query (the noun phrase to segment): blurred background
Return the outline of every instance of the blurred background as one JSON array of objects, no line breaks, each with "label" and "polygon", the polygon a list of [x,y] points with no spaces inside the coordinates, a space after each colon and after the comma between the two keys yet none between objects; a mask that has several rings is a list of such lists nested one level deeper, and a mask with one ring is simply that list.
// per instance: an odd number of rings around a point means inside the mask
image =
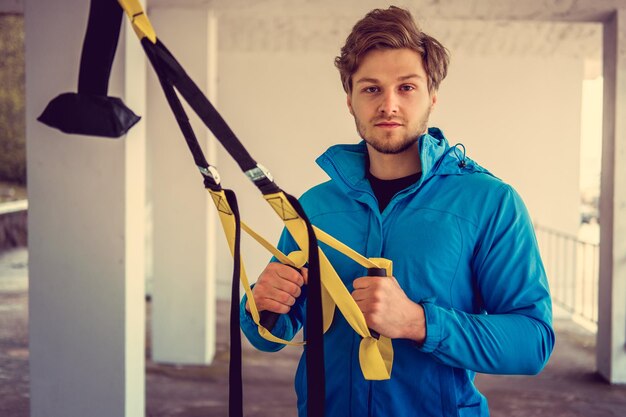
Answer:
[{"label": "blurred background", "polygon": [[[88,8],[83,0],[54,0],[39,4],[13,0],[0,0],[0,348],[7,347],[7,356],[0,355],[0,379],[7,368],[4,398],[28,398],[28,317],[30,278],[31,330],[38,344],[53,345],[68,364],[78,354],[87,364],[95,353],[117,352],[104,343],[119,337],[129,349],[142,349],[145,330],[148,367],[155,373],[185,378],[185,364],[224,364],[226,344],[219,332],[230,296],[232,261],[213,209],[154,75],[128,27],[122,32],[108,95],[120,97],[143,118],[127,137],[117,141],[60,134],[34,121],[51,98],[64,91],[75,91]],[[587,368],[594,367],[600,293],[600,189],[605,79],[603,49],[609,13],[619,1],[505,0],[396,1],[411,11],[423,30],[441,41],[452,53],[448,76],[442,83],[430,125],[441,128],[451,144],[463,143],[468,156],[514,187],[524,199],[532,218],[552,290],[556,318],[567,324],[560,336],[572,335],[580,350],[561,358],[564,368],[580,359]],[[327,178],[314,162],[330,145],[359,141],[333,61],[353,24],[372,8],[389,6],[384,1],[279,0],[149,0],[146,8],[158,35],[214,103],[255,159],[267,167],[283,189],[296,196]],[[219,169],[224,186],[236,190],[244,220],[271,241],[277,240],[283,226],[234,162],[192,114],[191,119],[210,162]],[[43,379],[58,371],[74,390],[83,388],[80,369],[66,373],[40,350],[35,375]],[[242,245],[248,275],[253,282],[270,257],[265,250],[247,238]],[[502,402],[501,415],[511,416],[514,398],[531,401],[513,390]],[[73,322],[86,336],[65,340]],[[16,333],[1,331],[4,322],[18,322]],[[498,390],[498,380],[482,379],[485,389]],[[558,381],[560,373],[548,373],[547,380]],[[604,395],[623,395],[623,391],[606,390]]]}]

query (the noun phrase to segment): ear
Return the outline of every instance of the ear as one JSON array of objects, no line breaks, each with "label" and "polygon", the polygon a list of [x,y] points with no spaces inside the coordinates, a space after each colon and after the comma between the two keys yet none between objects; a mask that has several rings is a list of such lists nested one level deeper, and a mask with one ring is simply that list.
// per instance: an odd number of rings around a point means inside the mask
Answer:
[{"label": "ear", "polygon": [[354,116],[354,114],[351,101],[351,95],[349,92],[346,97],[347,97],[346,102],[347,100],[347,104],[350,114]]},{"label": "ear", "polygon": [[431,98],[431,111],[435,108],[438,98],[437,93],[436,91],[432,93]]}]

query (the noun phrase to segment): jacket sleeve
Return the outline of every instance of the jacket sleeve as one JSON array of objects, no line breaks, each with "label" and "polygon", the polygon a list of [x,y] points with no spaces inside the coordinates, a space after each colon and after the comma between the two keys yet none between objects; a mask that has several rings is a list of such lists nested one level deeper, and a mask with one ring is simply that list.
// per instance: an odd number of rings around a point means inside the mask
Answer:
[{"label": "jacket sleeve", "polygon": [[[289,313],[280,315],[272,331],[272,334],[285,340],[292,340],[293,338],[303,325],[306,301],[306,285],[303,285],[301,294],[296,300]],[[256,348],[263,351],[273,352],[282,349],[285,345],[269,341],[263,338],[258,332],[258,327],[254,322],[250,313],[244,308],[248,298],[245,294],[240,303],[240,325],[244,334],[251,344]],[[278,249],[287,254],[299,248],[287,230],[284,228],[278,245]],[[278,262],[274,257],[271,262]]]},{"label": "jacket sleeve", "polygon": [[499,201],[496,208],[479,228],[471,267],[478,294],[482,302],[482,312],[477,315],[437,305],[436,299],[428,299],[421,302],[425,312],[427,336],[420,349],[431,354],[442,363],[483,373],[502,374],[536,374],[545,366],[556,342],[552,324],[552,308],[548,284],[531,220],[519,195],[508,184],[499,189]]}]

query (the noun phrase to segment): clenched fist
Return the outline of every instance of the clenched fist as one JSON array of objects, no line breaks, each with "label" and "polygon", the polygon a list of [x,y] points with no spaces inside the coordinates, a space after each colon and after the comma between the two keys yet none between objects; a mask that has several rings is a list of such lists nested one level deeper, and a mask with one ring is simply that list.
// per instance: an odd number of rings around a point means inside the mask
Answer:
[{"label": "clenched fist", "polygon": [[[307,282],[308,274],[308,269],[303,267],[299,270],[280,263],[275,262],[269,264],[261,274],[252,290],[255,303],[259,312],[265,310],[281,314],[287,314],[301,293],[301,287]],[[245,310],[250,311],[248,302],[246,302]]]},{"label": "clenched fist", "polygon": [[403,338],[413,340],[422,344],[426,336],[425,319],[423,307],[409,299],[394,277],[378,277],[366,276],[358,278],[353,281],[354,290],[352,296],[363,313],[369,328],[389,338]]}]

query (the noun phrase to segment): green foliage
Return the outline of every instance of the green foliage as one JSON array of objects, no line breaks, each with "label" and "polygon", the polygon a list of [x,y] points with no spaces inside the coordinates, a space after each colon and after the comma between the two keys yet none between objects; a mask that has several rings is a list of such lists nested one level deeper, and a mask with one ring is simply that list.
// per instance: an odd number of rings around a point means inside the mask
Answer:
[{"label": "green foliage", "polygon": [[23,15],[7,14],[0,14],[0,166],[0,180],[22,184],[26,183],[25,117],[25,69],[24,46],[24,22]]}]

